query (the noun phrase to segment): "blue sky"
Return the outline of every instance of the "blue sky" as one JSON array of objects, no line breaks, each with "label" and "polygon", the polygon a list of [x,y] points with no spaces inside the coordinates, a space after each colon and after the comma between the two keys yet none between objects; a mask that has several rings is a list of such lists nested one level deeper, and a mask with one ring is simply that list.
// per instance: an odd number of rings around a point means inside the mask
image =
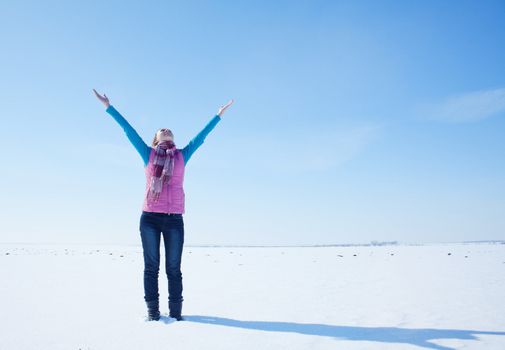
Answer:
[{"label": "blue sky", "polygon": [[140,244],[138,227],[145,183],[142,161],[122,131],[91,92],[93,88],[106,95],[149,145],[157,128],[168,127],[174,132],[177,147],[183,148],[230,97],[236,101],[188,163],[185,178],[186,205],[185,222],[185,244],[229,244],[272,245],[364,243],[374,240],[422,242],[505,239],[505,137],[505,3],[501,1],[156,1],[147,2],[111,1],[63,2],[7,1],[0,4],[1,67],[0,92],[2,124],[0,138],[3,156],[0,209],[2,213],[1,242],[34,242]]}]

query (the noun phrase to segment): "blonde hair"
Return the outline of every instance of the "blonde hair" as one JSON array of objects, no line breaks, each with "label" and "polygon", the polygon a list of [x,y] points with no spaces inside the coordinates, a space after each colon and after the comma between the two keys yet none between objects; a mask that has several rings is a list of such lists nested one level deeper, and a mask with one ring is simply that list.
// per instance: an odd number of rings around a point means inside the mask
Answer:
[{"label": "blonde hair", "polygon": [[152,143],[152,147],[156,147],[159,142],[158,141],[157,137],[157,133],[155,133]]},{"label": "blonde hair", "polygon": [[[155,134],[152,142],[152,147],[156,147],[157,146],[159,142],[157,136],[158,132],[164,128],[159,129]],[[173,134],[171,130],[169,130],[169,131],[172,136],[173,139]]]}]

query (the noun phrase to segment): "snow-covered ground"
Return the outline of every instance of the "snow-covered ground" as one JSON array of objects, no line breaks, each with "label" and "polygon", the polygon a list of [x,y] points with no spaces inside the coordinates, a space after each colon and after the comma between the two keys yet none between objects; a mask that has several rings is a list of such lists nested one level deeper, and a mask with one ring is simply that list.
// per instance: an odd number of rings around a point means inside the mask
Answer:
[{"label": "snow-covered ground", "polygon": [[160,270],[161,321],[145,322],[146,309],[143,297],[143,263],[141,247],[65,245],[40,245],[0,243],[0,333],[0,349],[179,349],[252,349],[505,349],[505,244],[458,244],[334,247],[185,247],[182,263],[184,298],[183,311],[186,321],[178,322],[168,316],[168,286],[162,258]]}]

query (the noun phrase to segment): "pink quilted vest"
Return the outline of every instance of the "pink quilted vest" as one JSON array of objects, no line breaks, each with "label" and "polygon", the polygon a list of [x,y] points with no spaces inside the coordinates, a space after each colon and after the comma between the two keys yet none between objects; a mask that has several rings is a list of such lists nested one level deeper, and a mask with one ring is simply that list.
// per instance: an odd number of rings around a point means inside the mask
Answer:
[{"label": "pink quilted vest", "polygon": [[149,181],[152,173],[154,154],[154,148],[152,148],[150,154],[148,164],[145,168],[146,180],[146,187],[144,197],[143,210],[148,212],[171,213],[177,213],[184,214],[185,210],[185,195],[183,187],[185,165],[184,167],[184,160],[181,152],[178,148],[175,153],[173,175],[168,183],[164,183],[161,194],[157,201],[153,201],[151,196],[147,200],[147,196],[149,185]]}]

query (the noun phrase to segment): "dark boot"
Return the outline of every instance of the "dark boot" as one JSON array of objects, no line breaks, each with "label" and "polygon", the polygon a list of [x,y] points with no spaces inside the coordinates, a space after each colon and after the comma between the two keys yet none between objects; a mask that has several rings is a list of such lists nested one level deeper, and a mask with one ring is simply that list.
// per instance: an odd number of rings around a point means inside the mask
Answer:
[{"label": "dark boot", "polygon": [[152,320],[158,321],[160,318],[159,304],[159,300],[154,300],[152,301],[146,301],[147,306],[148,310],[148,314],[147,319],[149,321],[154,321]]},{"label": "dark boot", "polygon": [[169,313],[170,317],[175,318],[179,321],[184,320],[184,319],[181,314],[182,308],[182,301],[180,302],[170,302],[169,300]]}]

